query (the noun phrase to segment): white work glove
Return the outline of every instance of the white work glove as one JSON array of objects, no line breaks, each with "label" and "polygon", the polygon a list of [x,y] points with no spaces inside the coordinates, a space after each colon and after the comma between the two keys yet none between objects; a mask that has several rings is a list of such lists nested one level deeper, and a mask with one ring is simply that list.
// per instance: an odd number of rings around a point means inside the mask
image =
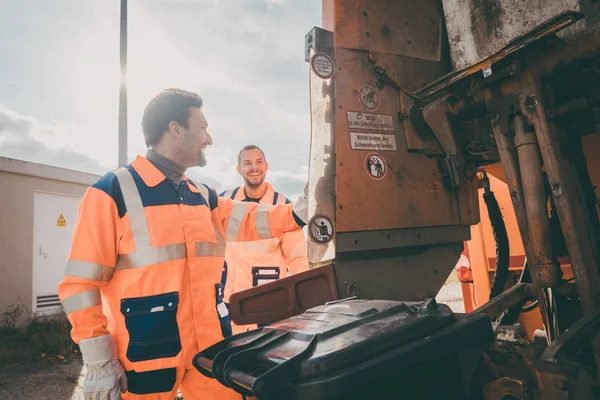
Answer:
[{"label": "white work glove", "polygon": [[297,199],[294,203],[293,210],[297,217],[303,221],[305,225],[308,223],[308,182],[304,189],[304,194]]},{"label": "white work glove", "polygon": [[111,335],[105,335],[81,340],[79,344],[80,348],[87,371],[84,381],[84,400],[121,400],[121,393],[127,392],[127,379],[123,368],[116,356],[116,352],[114,342]]}]

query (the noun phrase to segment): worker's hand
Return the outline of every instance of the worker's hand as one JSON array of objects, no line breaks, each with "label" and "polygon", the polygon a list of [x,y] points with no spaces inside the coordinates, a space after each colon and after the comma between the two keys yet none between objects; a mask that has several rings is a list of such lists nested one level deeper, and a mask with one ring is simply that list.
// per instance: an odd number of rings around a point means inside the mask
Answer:
[{"label": "worker's hand", "polygon": [[112,335],[104,335],[96,337],[81,340],[79,345],[87,371],[84,381],[84,400],[117,400],[121,399],[120,393],[127,392],[127,379],[123,368],[116,356],[116,350]]},{"label": "worker's hand", "polygon": [[308,182],[304,189],[304,194],[298,198],[294,204],[293,210],[297,217],[302,220],[305,226],[308,222]]},{"label": "worker's hand", "polygon": [[84,382],[84,400],[121,400],[121,394],[127,392],[127,379],[123,368],[117,359],[113,359],[102,364],[86,364],[87,370]]}]

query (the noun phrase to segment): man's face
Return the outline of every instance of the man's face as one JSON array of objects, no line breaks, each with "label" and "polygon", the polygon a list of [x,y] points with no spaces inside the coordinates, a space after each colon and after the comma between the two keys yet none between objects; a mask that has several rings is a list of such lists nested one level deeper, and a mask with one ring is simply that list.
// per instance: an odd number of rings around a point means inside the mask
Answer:
[{"label": "man's face", "polygon": [[208,124],[200,108],[195,107],[191,107],[189,112],[188,127],[179,126],[179,132],[182,137],[179,150],[180,156],[180,162],[184,168],[188,168],[197,166],[204,167],[207,162],[204,152],[207,146],[212,144],[212,139],[207,130]]},{"label": "man's face", "polygon": [[242,152],[240,156],[240,164],[237,169],[239,174],[242,176],[247,186],[251,188],[258,188],[264,181],[268,168],[268,163],[265,161],[263,153],[257,149],[250,149]]}]

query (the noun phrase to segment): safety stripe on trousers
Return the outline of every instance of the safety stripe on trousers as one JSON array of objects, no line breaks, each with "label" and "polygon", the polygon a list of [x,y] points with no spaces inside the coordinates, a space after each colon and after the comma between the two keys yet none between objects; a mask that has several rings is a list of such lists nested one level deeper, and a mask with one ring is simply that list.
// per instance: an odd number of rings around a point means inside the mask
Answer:
[{"label": "safety stripe on trousers", "polygon": [[259,205],[256,215],[256,232],[260,239],[266,239],[271,238],[271,234],[268,219],[268,210],[273,206],[269,205]]},{"label": "safety stripe on trousers", "polygon": [[131,173],[127,168],[119,168],[114,172],[117,178],[122,192],[125,205],[129,219],[130,226],[132,233],[136,252],[151,248],[149,229],[141,197]]},{"label": "safety stripe on trousers", "polygon": [[74,277],[105,282],[108,282],[111,278],[114,272],[114,268],[101,264],[78,260],[69,259],[66,265],[64,275]]},{"label": "safety stripe on trousers", "polygon": [[99,289],[93,289],[91,290],[77,293],[65,298],[62,302],[63,307],[66,314],[69,315],[70,313],[78,311],[87,308],[99,305],[101,304],[101,300],[100,293]]},{"label": "safety stripe on trousers", "polygon": [[235,201],[233,206],[227,226],[226,231],[226,236],[227,240],[231,241],[235,241],[237,238],[245,215],[248,207],[250,203],[240,202]]}]

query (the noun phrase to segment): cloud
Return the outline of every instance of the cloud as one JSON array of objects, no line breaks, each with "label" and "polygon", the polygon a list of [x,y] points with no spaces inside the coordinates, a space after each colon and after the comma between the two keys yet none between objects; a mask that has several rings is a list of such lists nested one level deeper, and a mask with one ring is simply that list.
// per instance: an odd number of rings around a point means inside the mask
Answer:
[{"label": "cloud", "polygon": [[[321,1],[261,0],[150,0],[129,3],[128,75],[129,121],[128,154],[130,159],[146,151],[140,126],[143,110],[149,99],[165,87],[179,87],[198,92],[205,101],[205,111],[214,143],[207,152],[208,164],[205,168],[192,168],[187,175],[222,190],[239,185],[243,182],[235,169],[238,150],[251,142],[258,145],[266,152],[270,167],[268,178],[276,188],[290,198],[301,192],[307,175],[310,123],[308,65],[304,60],[304,36],[314,25],[320,25]],[[7,106],[0,109],[0,155],[91,171],[115,168],[118,154],[117,122],[118,118],[118,27],[119,17],[117,0],[106,0],[102,5],[82,2],[75,7],[67,0],[56,0],[51,8],[39,7],[32,11],[15,3],[7,20],[0,17],[11,35],[0,38],[6,61],[0,67],[7,79],[22,83],[22,87],[0,82],[0,102]],[[15,20],[34,18],[36,24],[24,32]],[[38,66],[25,61],[26,54],[43,55]],[[65,21],[76,21],[66,29]]]},{"label": "cloud", "polygon": [[67,139],[70,137],[78,137],[73,131],[74,125],[57,121],[41,122],[32,117],[25,116],[0,104],[0,156],[12,158],[98,174],[103,174],[110,169],[105,166],[101,165],[97,160],[67,144],[74,142]]},{"label": "cloud", "polygon": [[[116,163],[110,163],[102,164],[87,151],[76,145],[76,138],[83,135],[77,132],[81,127],[71,122],[65,121],[54,121],[42,122],[30,116],[23,115],[0,104],[0,156],[7,157],[102,175],[116,167]],[[237,153],[226,147],[214,146],[207,150],[208,165],[203,168],[191,168],[187,174],[190,179],[210,185],[220,192],[241,185],[243,182],[236,169],[236,161]],[[301,192],[307,179],[307,168],[303,166],[297,174],[284,169],[273,169],[268,172],[268,179],[277,190],[294,200]],[[64,143],[75,143],[75,145],[69,145]]]}]

